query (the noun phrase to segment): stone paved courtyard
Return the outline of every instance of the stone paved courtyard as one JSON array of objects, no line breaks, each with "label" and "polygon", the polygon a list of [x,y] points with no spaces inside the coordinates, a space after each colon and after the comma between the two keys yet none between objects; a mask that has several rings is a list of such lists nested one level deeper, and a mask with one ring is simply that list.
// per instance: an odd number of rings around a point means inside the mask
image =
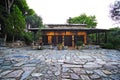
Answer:
[{"label": "stone paved courtyard", "polygon": [[114,50],[101,49],[97,49],[77,50],[37,50],[32,50],[28,48],[17,48],[15,49],[0,47],[0,80],[120,80],[120,51]]}]

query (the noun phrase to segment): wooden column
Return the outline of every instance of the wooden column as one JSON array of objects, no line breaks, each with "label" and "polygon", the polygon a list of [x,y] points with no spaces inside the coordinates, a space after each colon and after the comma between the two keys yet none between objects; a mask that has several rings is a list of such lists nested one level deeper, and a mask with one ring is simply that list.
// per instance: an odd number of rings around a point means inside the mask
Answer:
[{"label": "wooden column", "polygon": [[96,33],[96,44],[98,44],[98,33]]},{"label": "wooden column", "polygon": [[88,43],[87,42],[86,39],[86,35],[84,35],[84,44]]},{"label": "wooden column", "polygon": [[105,34],[105,43],[107,43],[107,32],[103,33]]},{"label": "wooden column", "polygon": [[100,44],[100,33],[98,33],[98,44]]},{"label": "wooden column", "polygon": [[76,46],[75,45],[74,40],[74,35],[72,35],[72,47]]},{"label": "wooden column", "polygon": [[62,44],[64,47],[64,34],[62,37]]},{"label": "wooden column", "polygon": [[34,38],[33,45],[35,45],[35,43],[36,39],[35,41],[36,36],[35,36],[37,31],[33,31]]},{"label": "wooden column", "polygon": [[52,36],[49,35],[48,38],[48,43],[51,44],[52,42]]}]

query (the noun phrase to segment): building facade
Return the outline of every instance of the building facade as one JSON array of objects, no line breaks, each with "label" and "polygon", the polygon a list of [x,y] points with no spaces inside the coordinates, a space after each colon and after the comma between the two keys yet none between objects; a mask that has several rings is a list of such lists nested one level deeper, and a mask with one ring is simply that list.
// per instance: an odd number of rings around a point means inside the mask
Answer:
[{"label": "building facade", "polygon": [[[87,28],[85,24],[49,24],[43,29],[41,29],[42,33],[42,41],[44,45],[49,45],[49,44],[57,46],[55,45],[60,44],[62,44],[64,46],[72,46],[74,47],[78,41],[81,41],[85,44],[87,44],[87,39],[89,34],[96,33],[104,32],[108,31],[103,29]],[[96,37],[99,38],[99,37],[100,36]],[[105,35],[106,37],[106,34]]]},{"label": "building facade", "polygon": [[[94,42],[99,43],[100,43],[100,38],[99,34],[102,33],[104,33],[104,42],[107,42],[107,34],[108,30],[104,29],[89,28],[85,27],[88,25],[84,24],[48,24],[45,26],[46,27],[41,29],[42,34],[42,38],[41,40],[43,41],[41,41],[43,45],[52,45],[57,46],[55,45],[62,44],[64,46],[70,46],[74,47],[78,41],[82,41],[84,44],[88,44],[88,35],[91,34],[96,34],[96,41]],[[33,31],[34,33],[34,34],[40,29],[38,28],[30,28],[29,30]]]}]

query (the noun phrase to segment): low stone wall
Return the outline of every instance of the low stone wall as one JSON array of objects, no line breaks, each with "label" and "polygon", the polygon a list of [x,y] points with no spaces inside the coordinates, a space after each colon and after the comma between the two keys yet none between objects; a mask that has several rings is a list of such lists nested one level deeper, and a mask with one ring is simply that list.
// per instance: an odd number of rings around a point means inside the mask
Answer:
[{"label": "low stone wall", "polygon": [[7,43],[7,46],[13,48],[23,47],[26,46],[24,42],[22,41],[18,41],[11,43]]}]

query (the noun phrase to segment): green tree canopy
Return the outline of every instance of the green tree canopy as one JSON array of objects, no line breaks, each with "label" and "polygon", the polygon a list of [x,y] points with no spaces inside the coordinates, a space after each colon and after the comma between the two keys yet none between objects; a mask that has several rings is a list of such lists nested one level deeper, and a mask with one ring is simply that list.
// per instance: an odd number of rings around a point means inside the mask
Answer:
[{"label": "green tree canopy", "polygon": [[114,49],[119,49],[120,51],[120,28],[118,27],[113,28],[109,29],[111,30],[108,35],[108,43],[107,43],[103,45],[101,45],[105,48]]},{"label": "green tree canopy", "polygon": [[72,24],[87,24],[87,27],[90,28],[95,28],[97,24],[96,19],[96,17],[94,16],[88,16],[85,14],[81,14],[81,15],[76,17],[70,18],[67,20],[67,23]]},{"label": "green tree canopy", "polygon": [[26,0],[15,0],[14,4],[18,6],[18,7],[22,12],[23,16],[26,16],[31,15],[35,13],[34,10],[29,8],[26,2]]},{"label": "green tree canopy", "polygon": [[14,33],[14,36],[21,37],[23,35],[25,38],[24,34],[28,36],[29,34],[26,33],[28,32],[24,32],[26,28],[26,23],[28,23],[26,19],[28,19],[26,18],[32,15],[33,16],[33,15],[35,16],[33,17],[31,19],[32,23],[30,24],[34,27],[38,27],[42,25],[42,19],[40,16],[39,19],[37,15],[35,15],[34,14],[35,14],[34,10],[29,8],[29,7],[26,2],[26,0],[0,0],[0,23],[1,27],[2,31],[1,29],[1,34],[4,35],[4,41],[6,44],[7,36],[13,36]]},{"label": "green tree canopy", "polygon": [[38,28],[43,27],[43,25],[42,18],[36,14],[28,16],[27,15],[26,20],[27,24],[30,25],[31,28]]}]

